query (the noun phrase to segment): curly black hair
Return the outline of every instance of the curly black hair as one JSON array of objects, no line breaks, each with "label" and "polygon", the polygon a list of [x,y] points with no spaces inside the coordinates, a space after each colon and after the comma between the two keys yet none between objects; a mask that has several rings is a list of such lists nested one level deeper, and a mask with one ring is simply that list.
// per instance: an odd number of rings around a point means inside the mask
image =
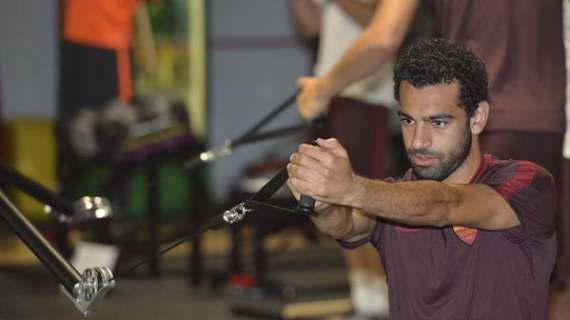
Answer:
[{"label": "curly black hair", "polygon": [[489,101],[487,73],[484,62],[463,45],[450,43],[442,39],[431,39],[418,41],[401,54],[394,70],[394,90],[396,99],[400,101],[400,83],[405,80],[417,88],[433,85],[446,84],[458,81],[460,86],[460,103],[470,118],[477,108],[479,102]]}]

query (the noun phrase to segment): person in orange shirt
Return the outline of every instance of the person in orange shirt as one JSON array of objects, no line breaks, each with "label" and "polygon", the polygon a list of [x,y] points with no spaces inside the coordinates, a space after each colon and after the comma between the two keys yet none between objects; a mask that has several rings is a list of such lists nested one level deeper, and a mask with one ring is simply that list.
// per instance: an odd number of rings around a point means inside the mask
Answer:
[{"label": "person in orange shirt", "polygon": [[130,51],[133,40],[135,12],[143,0],[60,0],[61,34],[58,116],[58,141],[60,170],[60,180],[63,194],[69,194],[76,178],[75,170],[80,162],[71,146],[70,137],[70,124],[78,112],[86,110],[99,111],[112,100],[119,98],[124,102],[129,103],[133,96],[130,57]]},{"label": "person in orange shirt", "polygon": [[[74,103],[88,108],[92,104],[102,104],[117,96],[126,102],[131,101],[133,94],[129,53],[133,37],[134,14],[142,0],[62,0],[61,7],[63,45],[62,50],[62,95],[66,94],[66,80],[76,84],[74,96],[79,100]],[[109,88],[104,88],[105,86],[116,87],[114,91]],[[83,98],[79,96],[82,91],[85,95]],[[76,90],[83,85],[84,90]],[[97,94],[96,90],[102,90]],[[78,106],[70,106],[74,109]]]}]

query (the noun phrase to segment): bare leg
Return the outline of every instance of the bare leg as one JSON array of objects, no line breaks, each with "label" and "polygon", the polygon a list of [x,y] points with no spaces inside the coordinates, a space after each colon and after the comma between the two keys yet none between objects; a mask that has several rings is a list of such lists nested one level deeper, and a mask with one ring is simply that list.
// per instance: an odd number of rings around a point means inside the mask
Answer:
[{"label": "bare leg", "polygon": [[378,253],[372,245],[368,244],[353,250],[343,250],[349,273],[349,277],[351,288],[351,296],[356,314],[382,316],[388,314],[388,300],[386,280],[384,270]]}]

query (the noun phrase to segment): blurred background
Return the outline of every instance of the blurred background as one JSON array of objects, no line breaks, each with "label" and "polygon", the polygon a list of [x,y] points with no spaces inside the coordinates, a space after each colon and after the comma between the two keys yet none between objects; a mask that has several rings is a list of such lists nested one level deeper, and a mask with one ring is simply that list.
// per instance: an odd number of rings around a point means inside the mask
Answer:
[{"label": "blurred background", "polygon": [[[76,0],[0,0],[0,139],[2,165],[70,202],[87,195],[109,198],[114,215],[111,219],[67,221],[55,211],[47,215],[44,204],[15,186],[12,178],[2,177],[1,184],[12,202],[52,245],[78,268],[102,264],[119,273],[143,258],[150,261],[131,272],[117,277],[118,286],[96,307],[92,319],[128,319],[341,318],[352,314],[346,268],[336,243],[316,233],[306,217],[291,216],[266,209],[257,211],[238,226],[204,233],[157,258],[157,253],[164,245],[191,233],[218,214],[249,197],[286,163],[288,156],[310,136],[309,130],[236,148],[230,156],[189,168],[188,163],[203,151],[223,145],[227,139],[237,138],[296,91],[296,78],[310,73],[314,58],[314,42],[298,36],[288,0],[150,0],[146,1]],[[58,284],[3,220],[0,224],[0,319],[76,319],[82,317],[59,290]],[[303,123],[293,105],[264,127],[264,131]],[[284,206],[293,206],[291,195],[281,191],[273,201]],[[388,165],[396,173],[404,164],[395,156]]]},{"label": "blurred background", "polygon": [[[89,266],[106,266],[115,273],[117,285],[94,309],[91,319],[380,319],[358,317],[353,306],[347,265],[336,243],[316,231],[307,217],[264,207],[249,214],[240,224],[202,232],[201,227],[228,209],[249,198],[284,166],[300,143],[312,140],[316,130],[302,120],[293,102],[271,121],[258,122],[295,94],[297,78],[312,74],[317,54],[318,34],[305,35],[292,9],[293,0],[0,0],[0,185],[15,206],[65,258],[80,271]],[[57,282],[7,224],[0,219],[0,319],[78,319],[82,317],[62,293]],[[393,108],[387,111],[382,168],[383,176],[400,176],[408,166],[400,141],[398,120]],[[224,150],[227,140],[241,137],[257,123],[264,126],[258,133],[287,128],[297,128],[270,138],[234,146],[232,152],[204,163],[205,150]],[[73,216],[48,208],[15,183],[27,180],[72,205]],[[401,50],[418,38],[434,36],[433,14],[426,5],[421,7]],[[83,196],[106,198],[112,217],[87,207]],[[296,202],[284,187],[269,200],[273,205],[292,208]],[[162,254],[169,245],[183,239],[182,243]],[[336,2],[314,0],[322,6]]]},{"label": "blurred background", "polygon": [[[347,46],[368,23],[379,0],[361,0],[0,0],[0,188],[24,219],[32,224],[57,252],[80,272],[95,265],[112,269],[117,286],[93,308],[91,319],[384,319],[388,309],[384,275],[359,278],[360,292],[383,305],[370,316],[361,314],[355,302],[356,277],[336,242],[316,231],[308,217],[276,208],[292,208],[296,203],[287,188],[277,189],[269,204],[250,212],[240,223],[215,230],[204,230],[206,225],[237,204],[249,199],[283,167],[300,143],[310,141],[318,134],[321,123],[304,123],[294,103],[298,77],[310,75],[325,51],[317,52],[329,38],[327,58],[336,57],[340,47]],[[59,283],[3,218],[0,222],[0,319],[78,319],[83,317],[60,289]],[[375,178],[401,175],[409,165],[401,146],[394,97],[357,121],[344,133],[359,132],[371,139],[366,147],[380,149],[381,162],[368,153]],[[423,1],[400,51],[417,39],[434,37],[434,14]],[[564,288],[552,287],[551,300],[568,315],[569,297]],[[346,24],[329,24],[325,33],[324,11]],[[386,92],[392,97],[391,64],[387,62]],[[5,200],[0,199],[0,213],[6,218]],[[371,261],[379,265],[377,253],[372,251]],[[279,110],[277,117],[265,118]],[[344,121],[342,113],[335,121]]]}]

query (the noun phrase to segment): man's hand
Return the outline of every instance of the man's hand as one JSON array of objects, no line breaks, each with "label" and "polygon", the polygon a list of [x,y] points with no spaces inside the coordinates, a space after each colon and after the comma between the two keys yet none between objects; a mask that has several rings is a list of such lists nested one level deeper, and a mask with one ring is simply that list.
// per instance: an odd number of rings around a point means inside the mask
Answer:
[{"label": "man's hand", "polygon": [[[331,211],[333,205],[320,201],[315,201],[314,212],[321,214],[327,212]],[[291,179],[288,179],[287,184],[291,192],[297,201],[301,200],[300,199],[301,193],[295,189],[295,188],[291,183]]]},{"label": "man's hand", "polygon": [[298,199],[300,193],[313,197],[316,201],[315,210],[319,215],[311,216],[311,220],[318,229],[336,239],[341,239],[349,241],[356,241],[369,236],[374,229],[376,222],[375,218],[354,209],[347,204],[362,193],[360,184],[356,181],[357,176],[353,172],[346,150],[334,139],[317,139],[318,146],[304,144],[300,146],[298,152],[292,155],[287,168],[289,175],[288,185]]},{"label": "man's hand", "polygon": [[303,77],[298,80],[298,85],[301,90],[297,98],[297,103],[301,116],[306,120],[312,120],[321,114],[326,113],[328,104],[329,104],[332,97],[331,91],[323,78],[311,77]]},{"label": "man's hand", "polygon": [[303,144],[299,147],[298,152],[293,154],[290,158],[290,163],[286,166],[289,173],[289,181],[288,183],[292,190],[312,197],[317,201],[344,206],[350,204],[351,200],[355,195],[358,189],[348,155],[345,149],[340,145],[336,139],[317,139],[318,146]]}]

